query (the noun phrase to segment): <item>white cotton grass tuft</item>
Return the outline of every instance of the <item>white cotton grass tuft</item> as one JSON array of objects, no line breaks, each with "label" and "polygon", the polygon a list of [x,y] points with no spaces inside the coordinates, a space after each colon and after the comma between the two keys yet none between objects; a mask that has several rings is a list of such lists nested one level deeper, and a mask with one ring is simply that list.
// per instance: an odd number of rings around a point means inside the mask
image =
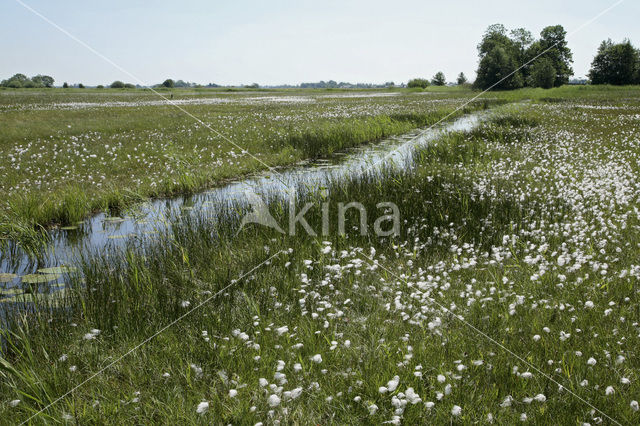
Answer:
[{"label": "white cotton grass tuft", "polygon": [[389,392],[394,392],[397,388],[399,384],[400,379],[397,375],[387,382],[387,384],[386,388],[387,388]]},{"label": "white cotton grass tuft", "polygon": [[499,405],[503,408],[509,407],[511,406],[513,401],[513,397],[510,395],[509,395],[502,401],[503,402]]},{"label": "white cotton grass tuft", "polygon": [[290,391],[284,391],[283,396],[285,401],[297,399],[301,395],[303,391],[303,387],[299,387],[295,388]]},{"label": "white cotton grass tuft", "polygon": [[405,392],[405,396],[407,401],[413,405],[417,404],[417,403],[421,402],[421,400],[420,396],[416,393],[412,387],[409,387]]},{"label": "white cotton grass tuft", "polygon": [[275,394],[271,394],[273,395],[270,395],[267,401],[270,407],[276,407],[279,405],[280,405],[281,400],[279,396]]},{"label": "white cotton grass tuft", "polygon": [[203,369],[195,364],[191,363],[190,366],[196,377],[197,378],[198,378],[202,377],[203,373]]},{"label": "white cotton grass tuft", "polygon": [[209,402],[205,401],[199,403],[196,409],[196,413],[201,414],[201,415],[205,413],[209,410]]},{"label": "white cotton grass tuft", "polygon": [[458,416],[461,414],[462,410],[462,409],[460,406],[456,405],[454,405],[451,410],[451,414],[454,416]]},{"label": "white cotton grass tuft", "polygon": [[101,330],[97,329],[92,329],[87,333],[83,336],[84,341],[85,340],[94,340],[101,332]]}]

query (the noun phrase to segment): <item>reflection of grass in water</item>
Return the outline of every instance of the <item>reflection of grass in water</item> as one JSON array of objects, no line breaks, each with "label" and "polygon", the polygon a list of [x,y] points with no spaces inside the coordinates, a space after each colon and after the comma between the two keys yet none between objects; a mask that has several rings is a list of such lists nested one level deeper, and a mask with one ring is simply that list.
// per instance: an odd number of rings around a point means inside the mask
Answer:
[{"label": "reflection of grass in water", "polygon": [[47,292],[24,292],[20,289],[10,289],[14,291],[0,291],[0,294],[8,296],[6,297],[0,298],[0,304],[34,305],[40,309],[59,308],[64,308],[66,305],[67,289],[58,287]]},{"label": "reflection of grass in water", "polygon": [[14,279],[18,277],[18,275],[11,273],[0,273],[0,283],[5,283],[13,281]]},{"label": "reflection of grass in water", "polygon": [[61,274],[57,273],[44,273],[40,274],[32,274],[26,275],[21,277],[21,281],[24,283],[32,284],[47,283],[56,280],[60,278]]}]

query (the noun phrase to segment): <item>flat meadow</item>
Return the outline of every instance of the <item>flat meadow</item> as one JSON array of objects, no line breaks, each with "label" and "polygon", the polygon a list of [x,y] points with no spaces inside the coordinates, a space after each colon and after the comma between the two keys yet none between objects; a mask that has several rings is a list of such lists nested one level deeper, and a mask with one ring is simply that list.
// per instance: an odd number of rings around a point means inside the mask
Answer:
[{"label": "flat meadow", "polygon": [[[330,156],[333,152],[434,123],[454,111],[468,90],[422,92],[378,91],[259,91],[179,90],[157,94],[150,91],[68,89],[52,91],[0,90],[0,192],[0,233],[3,237],[27,241],[34,238],[33,226],[71,225],[98,211],[117,211],[145,198],[190,193],[251,173],[293,164],[312,158]],[[483,100],[468,105],[467,109],[478,108]]]},{"label": "flat meadow", "polygon": [[[61,270],[68,288],[55,306],[37,302],[34,309],[4,311],[0,365],[0,420],[5,423],[170,424],[477,424],[638,424],[640,420],[640,319],[638,285],[640,274],[640,88],[603,86],[488,93],[455,116],[489,107],[487,117],[473,130],[443,134],[419,151],[404,169],[366,172],[301,193],[296,203],[359,203],[373,213],[380,202],[395,203],[401,215],[399,234],[381,237],[359,233],[357,212],[347,215],[347,232],[284,234],[256,224],[239,229],[241,216],[222,213],[216,224],[199,215],[170,217],[168,230],[145,244],[128,244],[124,250],[87,255],[72,269]],[[143,91],[51,92],[44,97],[28,91],[0,91],[0,141],[5,234],[24,238],[23,226],[74,223],[92,211],[124,208],[144,198],[194,191],[266,168],[290,165],[437,122],[478,92],[455,89],[436,91],[379,91],[364,97],[360,91],[329,92],[323,91],[177,93],[173,99],[238,145],[242,150]],[[288,205],[276,197],[265,200],[276,221],[286,224]],[[320,229],[323,216],[314,208],[305,217],[313,229]]]}]

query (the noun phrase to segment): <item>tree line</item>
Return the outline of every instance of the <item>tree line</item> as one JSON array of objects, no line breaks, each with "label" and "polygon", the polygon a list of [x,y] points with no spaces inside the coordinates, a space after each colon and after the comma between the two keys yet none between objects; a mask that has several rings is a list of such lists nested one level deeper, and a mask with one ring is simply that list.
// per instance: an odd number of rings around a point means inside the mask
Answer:
[{"label": "tree line", "polygon": [[[573,73],[571,65],[573,61],[572,53],[567,44],[565,30],[561,25],[547,26],[541,32],[538,40],[533,37],[532,33],[524,28],[518,28],[508,31],[503,24],[495,24],[488,27],[477,47],[479,59],[477,74],[473,87],[481,90],[492,89],[505,90],[526,87],[536,87],[549,88],[567,84]],[[628,39],[616,44],[609,39],[601,43],[592,62],[588,76],[590,84],[608,84],[617,85],[640,84],[640,50],[634,47]],[[21,88],[46,88],[53,87],[54,79],[46,75],[37,75],[30,78],[23,74],[17,74],[0,82],[0,87]],[[278,87],[323,88],[371,88],[394,87],[394,82],[387,82],[381,85],[362,83],[355,84],[330,80],[313,83],[302,83],[298,86],[272,86]],[[440,70],[431,79],[417,78],[408,81],[407,88],[424,88],[431,85],[442,86],[448,84],[445,75]],[[179,80],[168,79],[154,87],[178,88],[193,87],[221,87],[216,84],[210,83],[204,86]],[[115,81],[107,87],[118,89],[141,87],[119,81]],[[467,84],[467,78],[462,71],[455,80],[458,85]],[[245,87],[260,87],[257,83]],[[73,87],[84,88],[83,84],[78,84]],[[62,87],[71,87],[65,82]],[[105,88],[101,84],[96,88]]]},{"label": "tree line", "polygon": [[11,77],[0,82],[0,87],[21,88],[42,88],[46,87],[49,88],[53,86],[55,80],[51,77],[46,75],[37,75],[30,78],[23,74],[18,73]]},{"label": "tree line", "polygon": [[[472,87],[483,90],[490,89],[505,90],[532,87],[552,88],[567,84],[573,73],[572,67],[573,57],[566,40],[566,32],[561,25],[547,26],[541,31],[539,39],[535,39],[531,32],[523,28],[517,28],[509,31],[503,24],[495,24],[488,27],[477,47],[479,59],[477,75]],[[640,84],[640,50],[634,47],[628,39],[616,44],[609,39],[602,42],[592,62],[588,76],[590,84],[608,84],[617,85]],[[446,80],[442,72],[438,72],[431,80],[420,78],[410,80],[407,86],[411,88],[424,88],[430,85],[446,85]],[[466,76],[461,72],[457,79],[457,84],[462,85],[467,82]]]},{"label": "tree line", "polygon": [[[407,84],[407,88],[425,88],[431,85],[438,86],[445,86],[447,83],[445,75],[443,72],[439,71],[433,76],[431,80],[426,79],[422,78],[417,78],[410,80]],[[462,71],[457,78],[457,85],[463,85],[467,83],[467,78]]]},{"label": "tree line", "polygon": [[550,88],[567,84],[573,73],[571,65],[573,61],[572,53],[567,44],[566,37],[566,32],[561,25],[547,26],[541,32],[538,41],[534,38],[531,32],[523,28],[519,28],[508,31],[503,24],[495,24],[488,27],[477,47],[479,56],[479,63],[474,87],[483,90],[490,88],[499,89],[516,89],[524,87],[537,87]]}]

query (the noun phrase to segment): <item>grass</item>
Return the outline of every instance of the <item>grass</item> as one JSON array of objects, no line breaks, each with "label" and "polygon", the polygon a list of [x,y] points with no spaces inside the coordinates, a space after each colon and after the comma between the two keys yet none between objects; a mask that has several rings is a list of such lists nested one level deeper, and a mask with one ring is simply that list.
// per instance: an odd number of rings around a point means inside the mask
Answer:
[{"label": "grass", "polygon": [[[160,103],[156,95],[143,91],[32,91],[0,91],[0,153],[2,200],[0,207],[0,222],[4,224],[19,223],[21,229],[52,225],[70,225],[97,211],[117,211],[143,199],[189,193],[271,167],[287,166],[305,159],[326,156],[343,149],[434,123],[452,112],[460,103],[460,92],[425,97],[401,92],[392,97],[366,97],[369,92],[348,94],[319,91],[227,94],[216,91],[176,91],[173,99],[192,114],[203,120],[220,134],[211,131],[182,112]],[[469,105],[466,110],[486,106],[486,100]],[[14,233],[2,233],[3,239],[14,238]]]},{"label": "grass", "polygon": [[[36,417],[36,422],[120,423],[381,423],[385,421],[409,423],[516,423],[525,418],[536,424],[612,423],[607,415],[624,424],[637,423],[638,375],[638,218],[633,209],[638,200],[637,127],[638,97],[623,100],[619,91],[595,98],[501,106],[496,117],[473,132],[448,134],[420,152],[415,165],[406,170],[371,174],[332,184],[328,196],[312,191],[297,201],[317,203],[306,216],[313,229],[320,230],[321,212],[318,203],[329,202],[332,232],[327,236],[285,235],[253,225],[236,234],[240,219],[230,212],[216,226],[203,217],[174,217],[170,233],[143,247],[132,243],[126,252],[85,259],[80,275],[67,276],[69,287],[62,310],[46,310],[47,299],[38,312],[23,316],[7,315],[0,386],[2,419],[25,420],[174,320],[180,321]],[[403,218],[399,237],[360,236],[355,215],[348,214],[346,236],[335,233],[337,202],[360,201],[370,214],[370,223],[383,212],[376,207],[380,201],[396,202]],[[273,198],[270,210],[281,224],[286,222],[287,206]],[[235,280],[278,252],[274,258],[234,284]],[[191,308],[221,292],[204,306],[181,318]],[[468,323],[500,343],[500,347],[468,327]],[[196,407],[206,401],[209,410],[199,414]],[[504,350],[503,346],[518,354],[526,363]],[[603,104],[618,106],[614,109],[597,108]]]},{"label": "grass", "polygon": [[[2,198],[0,205],[0,241],[13,240],[31,251],[36,250],[43,238],[37,231],[51,225],[68,226],[100,210],[115,213],[143,199],[190,193],[271,167],[283,167],[306,159],[328,156],[340,150],[434,123],[451,113],[464,102],[477,94],[464,88],[429,88],[425,90],[359,90],[355,91],[297,90],[228,92],[217,90],[194,89],[170,91],[177,103],[220,133],[214,133],[177,109],[164,105],[157,95],[147,90],[74,89],[58,90],[4,90],[0,92],[0,162]],[[601,87],[596,88],[585,86],[547,90],[535,89],[484,94],[460,112],[499,103],[529,99],[545,101],[556,99],[602,99],[613,92],[616,96],[635,93],[633,88]]]}]

